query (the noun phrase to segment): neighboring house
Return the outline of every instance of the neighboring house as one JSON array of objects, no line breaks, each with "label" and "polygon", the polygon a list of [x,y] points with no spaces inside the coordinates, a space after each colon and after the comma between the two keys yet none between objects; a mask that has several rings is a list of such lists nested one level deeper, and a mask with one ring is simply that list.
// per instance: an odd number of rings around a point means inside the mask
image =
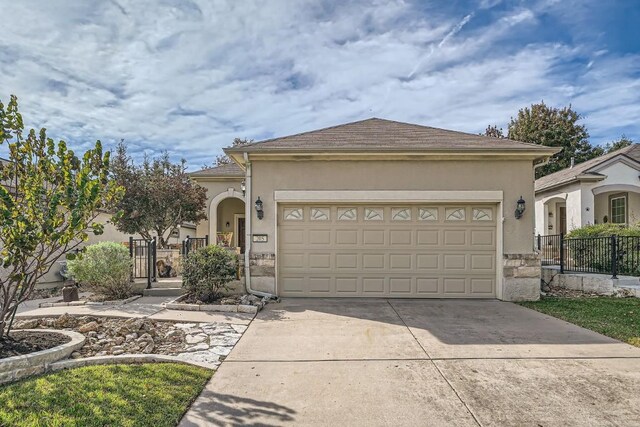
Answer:
[{"label": "neighboring house", "polygon": [[566,233],[574,229],[588,225],[605,223],[632,224],[640,221],[640,143],[632,145],[546,176],[535,181],[536,201],[535,205],[536,221],[535,233],[543,235]]},{"label": "neighboring house", "polygon": [[519,220],[514,213],[519,198],[534,204],[534,166],[557,152],[555,148],[373,118],[361,121],[227,149],[226,153],[237,163],[191,174],[194,179],[209,189],[209,220],[198,224],[198,236],[215,235],[219,230],[235,232],[235,245],[245,245],[246,284],[250,289],[286,297],[497,298],[507,300],[538,299],[540,271],[538,255],[533,252],[534,209],[526,209]]}]

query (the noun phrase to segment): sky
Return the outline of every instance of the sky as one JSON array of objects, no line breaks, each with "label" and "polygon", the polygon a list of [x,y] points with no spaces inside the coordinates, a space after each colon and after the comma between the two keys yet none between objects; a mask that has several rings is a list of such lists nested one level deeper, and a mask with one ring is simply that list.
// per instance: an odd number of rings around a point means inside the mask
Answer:
[{"label": "sky", "polygon": [[[111,148],[122,138],[135,158],[167,151],[176,159],[185,158],[192,170],[212,161],[236,137],[260,140],[373,117],[378,117],[474,133],[482,132],[490,123],[504,128],[520,108],[542,100],[552,107],[570,105],[583,116],[592,144],[603,144],[625,135],[640,143],[640,0],[443,0],[439,1],[261,0],[0,0],[0,100],[6,102],[11,94],[17,95],[27,127],[46,127],[50,137],[66,140],[77,152],[90,147],[98,139]],[[6,157],[6,148],[0,145],[0,156]]]}]

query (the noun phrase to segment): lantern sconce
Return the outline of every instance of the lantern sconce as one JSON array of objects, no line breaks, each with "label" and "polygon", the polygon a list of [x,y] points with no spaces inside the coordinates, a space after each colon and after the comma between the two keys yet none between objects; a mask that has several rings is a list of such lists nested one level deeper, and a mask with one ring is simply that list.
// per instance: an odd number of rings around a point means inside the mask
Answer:
[{"label": "lantern sconce", "polygon": [[261,201],[260,197],[258,197],[255,203],[255,207],[257,215],[258,220],[262,220],[264,216],[263,206],[263,202]]},{"label": "lantern sconce", "polygon": [[246,191],[246,181],[243,179],[241,183],[241,189],[243,196],[245,195]]},{"label": "lantern sconce", "polygon": [[525,202],[521,195],[519,201],[518,199],[517,204],[515,212],[515,217],[516,219],[520,219],[522,217],[525,210]]}]

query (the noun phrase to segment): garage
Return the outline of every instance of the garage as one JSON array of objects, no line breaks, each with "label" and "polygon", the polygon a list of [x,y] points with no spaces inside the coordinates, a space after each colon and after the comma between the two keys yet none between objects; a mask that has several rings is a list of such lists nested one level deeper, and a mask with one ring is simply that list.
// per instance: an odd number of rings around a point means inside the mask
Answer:
[{"label": "garage", "polygon": [[278,204],[278,260],[277,269],[279,294],[283,296],[312,297],[383,297],[406,298],[496,298],[496,285],[497,205],[465,203],[447,204],[415,204],[405,203],[383,204],[346,203],[334,204],[291,204]]}]

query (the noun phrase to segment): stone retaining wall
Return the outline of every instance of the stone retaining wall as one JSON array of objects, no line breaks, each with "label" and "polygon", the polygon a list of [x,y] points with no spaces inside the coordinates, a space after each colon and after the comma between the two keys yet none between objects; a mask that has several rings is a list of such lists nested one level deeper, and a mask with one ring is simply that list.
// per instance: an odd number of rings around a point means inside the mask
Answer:
[{"label": "stone retaining wall", "polygon": [[56,333],[67,336],[72,340],[68,342],[49,349],[24,355],[11,357],[0,360],[0,384],[14,381],[28,376],[40,374],[46,372],[50,364],[69,357],[75,351],[81,348],[84,344],[86,339],[84,335],[71,331],[40,329],[23,329],[19,332],[39,332]]},{"label": "stone retaining wall", "polygon": [[613,279],[610,275],[582,273],[566,273],[560,274],[559,267],[553,266],[542,267],[542,278],[543,286],[551,286],[588,293],[608,296],[615,295],[640,297],[640,278],[628,277],[621,277],[617,279]]}]

